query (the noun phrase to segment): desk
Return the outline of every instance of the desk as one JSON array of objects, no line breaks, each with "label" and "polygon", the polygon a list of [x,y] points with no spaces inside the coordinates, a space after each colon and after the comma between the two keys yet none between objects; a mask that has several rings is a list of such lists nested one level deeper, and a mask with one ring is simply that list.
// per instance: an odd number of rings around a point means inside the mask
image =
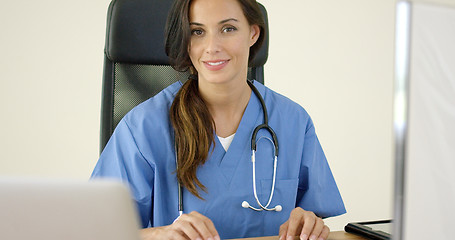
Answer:
[{"label": "desk", "polygon": [[[330,233],[328,239],[326,240],[364,240],[367,239],[344,231],[336,231]],[[278,236],[268,236],[270,237],[265,237],[249,238],[245,238],[242,240],[278,240]],[[299,238],[295,238],[296,240]]]}]

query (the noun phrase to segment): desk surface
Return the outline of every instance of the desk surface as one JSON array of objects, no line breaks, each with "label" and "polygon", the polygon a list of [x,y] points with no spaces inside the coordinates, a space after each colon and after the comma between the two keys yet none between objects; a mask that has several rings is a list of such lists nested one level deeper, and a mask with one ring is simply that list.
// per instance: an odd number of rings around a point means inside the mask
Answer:
[{"label": "desk surface", "polygon": [[[364,240],[367,239],[353,234],[352,234],[342,231],[336,231],[330,233],[328,239],[326,240]],[[243,239],[245,240],[278,240],[278,236],[271,236],[270,237],[266,237],[248,238]]]}]

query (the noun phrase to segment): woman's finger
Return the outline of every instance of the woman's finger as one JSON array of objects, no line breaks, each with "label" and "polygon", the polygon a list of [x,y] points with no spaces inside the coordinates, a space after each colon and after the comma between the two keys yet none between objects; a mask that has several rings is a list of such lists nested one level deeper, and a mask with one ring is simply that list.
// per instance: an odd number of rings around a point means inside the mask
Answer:
[{"label": "woman's finger", "polygon": [[324,225],[323,229],[318,239],[319,240],[326,240],[328,238],[330,231],[330,230],[328,226]]},{"label": "woman's finger", "polygon": [[309,234],[309,239],[312,240],[317,240],[319,237],[324,227],[324,223],[322,219],[318,217],[315,218],[315,219],[313,228],[310,235]]},{"label": "woman's finger", "polygon": [[310,234],[312,231],[316,221],[316,215],[312,212],[308,211],[304,211],[303,222],[303,226],[300,235],[300,239],[305,240],[309,239],[310,235]]},{"label": "woman's finger", "polygon": [[199,233],[194,227],[194,217],[190,216],[186,214],[184,214],[179,218],[171,225],[171,229],[182,235],[187,237],[189,239],[194,239],[201,238],[200,234]]},{"label": "woman's finger", "polygon": [[[187,236],[184,235],[183,232],[173,229],[172,229],[167,232],[166,233],[163,237],[163,235],[159,236],[164,238],[164,239],[181,240],[186,240],[188,239]],[[150,239],[154,239],[156,238],[152,238]]]},{"label": "woman's finger", "polygon": [[300,232],[302,228],[302,224],[304,221],[304,216],[305,212],[303,209],[299,208],[295,208],[291,213],[288,222],[286,237],[287,240],[293,240],[295,235],[296,237]]},{"label": "woman's finger", "polygon": [[189,214],[189,215],[193,217],[194,217],[194,221],[192,221],[193,226],[198,232],[201,235],[202,239],[210,239],[208,238],[215,239],[220,239],[217,231],[213,223],[210,219],[203,215],[195,211],[194,211]]},{"label": "woman's finger", "polygon": [[279,240],[285,240],[287,234],[287,230],[289,222],[289,220],[287,221],[280,226],[279,231]]},{"label": "woman's finger", "polygon": [[170,225],[166,226],[152,228],[148,228],[140,230],[140,239],[144,240],[159,239],[181,240],[187,240],[187,237],[180,231],[174,228]]}]

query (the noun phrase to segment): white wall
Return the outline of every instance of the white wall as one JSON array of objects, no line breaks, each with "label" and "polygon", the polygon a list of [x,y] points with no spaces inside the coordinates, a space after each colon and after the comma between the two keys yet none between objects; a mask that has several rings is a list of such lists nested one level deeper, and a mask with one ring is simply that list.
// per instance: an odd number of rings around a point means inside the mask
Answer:
[{"label": "white wall", "polygon": [[31,1],[18,0],[5,2],[0,9],[0,66],[1,96],[0,107],[1,111],[0,128],[1,137],[0,152],[0,175],[26,175],[77,178],[84,179],[88,178],[96,161],[98,153],[100,102],[105,24],[108,0],[99,1],[79,0],[81,1],[55,0]]},{"label": "white wall", "polygon": [[[271,38],[269,59],[265,73],[267,85],[303,105],[313,117],[318,135],[328,158],[348,210],[348,214],[326,221],[333,230],[341,230],[347,222],[391,218],[392,203],[392,108],[394,24],[395,0],[288,0],[284,1],[262,0],[269,13]],[[0,122],[0,175],[43,176],[87,179],[98,157],[100,102],[105,23],[108,1],[81,0],[77,1],[59,0],[28,1],[18,0],[2,4],[0,11],[0,67],[0,91],[2,116]]]}]

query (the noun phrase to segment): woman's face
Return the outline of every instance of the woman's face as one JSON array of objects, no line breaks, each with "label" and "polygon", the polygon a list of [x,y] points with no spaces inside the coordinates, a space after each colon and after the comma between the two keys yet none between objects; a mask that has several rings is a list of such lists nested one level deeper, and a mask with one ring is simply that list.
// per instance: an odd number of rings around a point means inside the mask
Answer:
[{"label": "woman's face", "polygon": [[259,27],[255,25],[250,26],[237,0],[193,0],[190,6],[189,17],[191,33],[191,37],[188,51],[191,60],[198,73],[199,81],[210,83],[226,83],[230,81],[245,81],[248,67],[249,48],[256,42],[260,33]]}]

